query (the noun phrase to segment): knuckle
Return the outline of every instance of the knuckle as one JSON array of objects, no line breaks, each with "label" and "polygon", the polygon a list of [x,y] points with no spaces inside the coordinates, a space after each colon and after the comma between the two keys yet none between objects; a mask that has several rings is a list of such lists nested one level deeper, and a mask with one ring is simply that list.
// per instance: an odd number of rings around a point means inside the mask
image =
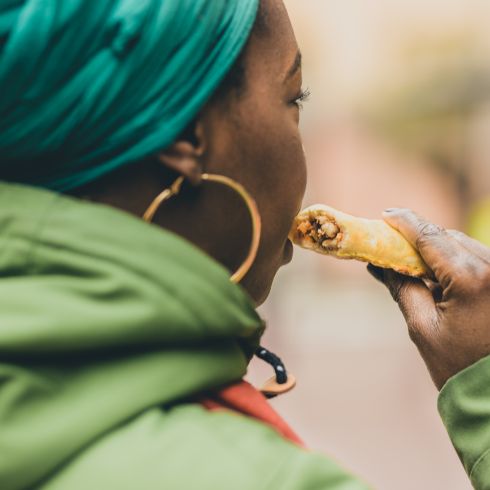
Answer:
[{"label": "knuckle", "polygon": [[459,293],[468,296],[473,296],[486,291],[490,291],[490,265],[487,263],[480,260],[476,260],[473,256],[468,258],[464,258],[455,263],[454,273],[452,279],[452,287]]},{"label": "knuckle", "polygon": [[450,266],[440,275],[444,285],[447,284],[449,289],[458,294],[464,293],[468,289],[471,284],[471,273],[467,258],[459,255],[457,255],[451,262]]},{"label": "knuckle", "polygon": [[480,290],[484,290],[486,291],[490,290],[490,266],[488,263],[480,262],[473,266],[475,281],[478,285]]},{"label": "knuckle", "polygon": [[466,279],[466,277],[471,275],[473,271],[474,267],[470,258],[465,254],[457,254],[452,260],[451,264],[452,266],[453,274],[456,279]]},{"label": "knuckle", "polygon": [[428,222],[422,222],[417,225],[416,244],[418,248],[423,245],[432,238],[440,235],[444,233],[444,229],[438,225]]}]

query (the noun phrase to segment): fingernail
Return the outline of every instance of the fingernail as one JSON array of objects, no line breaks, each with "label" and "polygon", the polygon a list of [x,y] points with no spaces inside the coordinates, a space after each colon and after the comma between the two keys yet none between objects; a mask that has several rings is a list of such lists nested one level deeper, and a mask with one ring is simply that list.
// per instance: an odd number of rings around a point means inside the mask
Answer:
[{"label": "fingernail", "polygon": [[383,211],[386,214],[390,214],[395,212],[399,209],[397,208],[388,208]]}]

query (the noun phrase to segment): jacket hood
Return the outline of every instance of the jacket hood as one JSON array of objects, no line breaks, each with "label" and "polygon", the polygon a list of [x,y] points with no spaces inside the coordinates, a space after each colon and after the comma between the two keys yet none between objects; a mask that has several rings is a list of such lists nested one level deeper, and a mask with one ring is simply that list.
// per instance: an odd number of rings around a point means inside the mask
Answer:
[{"label": "jacket hood", "polygon": [[265,328],[250,299],[240,286],[231,284],[227,270],[192,245],[178,236],[112,207],[90,203],[45,190],[16,184],[0,183],[0,488],[7,490],[29,487],[43,479],[77,452],[102,434],[151,407],[171,403],[241,378]]}]

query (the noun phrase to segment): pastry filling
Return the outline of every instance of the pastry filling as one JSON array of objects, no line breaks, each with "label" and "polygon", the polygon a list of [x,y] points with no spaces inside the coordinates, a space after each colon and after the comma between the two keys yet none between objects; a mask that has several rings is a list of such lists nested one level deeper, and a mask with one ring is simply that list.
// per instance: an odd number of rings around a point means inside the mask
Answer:
[{"label": "pastry filling", "polygon": [[342,237],[342,235],[339,227],[334,220],[324,216],[310,216],[309,220],[305,220],[298,225],[297,230],[300,236],[308,238],[318,245],[325,249],[330,250],[337,248],[339,242]]}]

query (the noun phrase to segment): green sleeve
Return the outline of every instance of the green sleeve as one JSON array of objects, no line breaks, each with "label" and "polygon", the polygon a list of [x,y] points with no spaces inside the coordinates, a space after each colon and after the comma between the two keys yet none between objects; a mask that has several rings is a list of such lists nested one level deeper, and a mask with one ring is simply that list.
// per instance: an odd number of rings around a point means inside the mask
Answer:
[{"label": "green sleeve", "polygon": [[438,403],[439,411],[454,446],[476,490],[490,490],[490,356],[481,360],[459,373],[448,381],[440,392]]}]

